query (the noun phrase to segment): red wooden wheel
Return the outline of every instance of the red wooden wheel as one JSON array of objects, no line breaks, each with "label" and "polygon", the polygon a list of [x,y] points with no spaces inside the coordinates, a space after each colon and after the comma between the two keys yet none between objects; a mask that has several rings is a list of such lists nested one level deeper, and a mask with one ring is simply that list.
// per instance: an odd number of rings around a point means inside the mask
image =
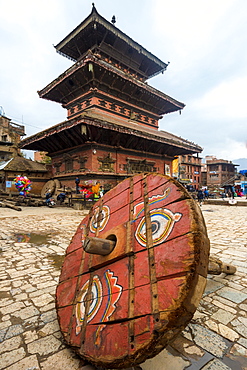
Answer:
[{"label": "red wooden wheel", "polygon": [[[205,287],[207,272],[209,248],[209,242],[204,221],[200,209],[184,188],[172,178],[158,174],[141,174],[125,180],[107,193],[94,205],[88,216],[83,219],[67,250],[56,294],[56,305],[61,330],[67,343],[75,348],[78,354],[95,365],[110,368],[122,368],[138,364],[160,352],[190,321],[197,307]],[[104,249],[109,239],[115,246],[110,254],[102,255],[88,253],[83,249],[91,237],[97,245],[98,238],[103,239],[99,247]]]}]

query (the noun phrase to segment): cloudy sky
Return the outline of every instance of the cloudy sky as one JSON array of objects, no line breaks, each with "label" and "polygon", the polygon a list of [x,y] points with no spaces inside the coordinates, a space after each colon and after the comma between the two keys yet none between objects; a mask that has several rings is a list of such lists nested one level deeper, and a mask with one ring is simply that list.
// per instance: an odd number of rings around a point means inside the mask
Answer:
[{"label": "cloudy sky", "polygon": [[[186,104],[182,114],[174,113],[165,116],[160,122],[160,129],[170,132],[196,143],[204,148],[201,156],[214,155],[218,158],[232,160],[247,157],[247,24],[246,20],[247,8],[247,0],[175,0],[171,1],[159,0],[93,0],[99,13],[110,21],[113,13],[117,20],[116,26],[163,61],[170,63],[165,73],[149,80],[149,84],[176,99]],[[59,104],[40,99],[36,93],[71,66],[72,62],[56,53],[54,47],[90,13],[92,8],[92,0],[0,0],[0,36],[1,40],[0,75],[0,104],[3,108],[5,115],[17,123],[24,124],[28,136],[58,123],[66,119],[66,112]]]}]

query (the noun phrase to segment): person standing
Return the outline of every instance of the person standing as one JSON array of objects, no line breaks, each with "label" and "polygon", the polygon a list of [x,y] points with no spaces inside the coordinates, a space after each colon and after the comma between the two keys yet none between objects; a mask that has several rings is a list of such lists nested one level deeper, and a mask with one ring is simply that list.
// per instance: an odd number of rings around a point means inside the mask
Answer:
[{"label": "person standing", "polygon": [[79,194],[80,193],[79,188],[80,181],[79,177],[76,177],[75,181],[76,187],[76,194]]}]

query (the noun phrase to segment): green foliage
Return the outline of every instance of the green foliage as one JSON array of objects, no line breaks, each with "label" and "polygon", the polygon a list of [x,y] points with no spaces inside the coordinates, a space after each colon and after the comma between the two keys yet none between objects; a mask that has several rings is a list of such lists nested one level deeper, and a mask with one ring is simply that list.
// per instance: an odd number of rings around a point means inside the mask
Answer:
[{"label": "green foliage", "polygon": [[51,164],[51,157],[47,156],[45,152],[42,152],[40,153],[41,157],[41,163],[47,164]]}]

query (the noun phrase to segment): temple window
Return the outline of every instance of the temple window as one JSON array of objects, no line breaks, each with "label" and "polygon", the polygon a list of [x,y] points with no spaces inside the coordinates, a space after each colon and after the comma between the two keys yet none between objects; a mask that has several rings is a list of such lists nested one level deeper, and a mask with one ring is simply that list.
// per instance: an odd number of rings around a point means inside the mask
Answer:
[{"label": "temple window", "polygon": [[73,168],[73,161],[71,160],[67,160],[65,163],[65,171],[71,171]]},{"label": "temple window", "polygon": [[79,157],[78,161],[80,166],[80,170],[86,170],[85,164],[88,158],[86,157]]},{"label": "temple window", "polygon": [[140,160],[128,159],[126,164],[124,164],[124,169],[127,173],[136,174],[134,173],[149,172],[155,172],[157,171],[157,167],[153,166],[155,165],[155,162],[149,162],[145,160]]},{"label": "temple window", "polygon": [[114,172],[114,167],[115,159],[113,159],[111,158],[111,154],[109,153],[108,155],[102,158],[103,157],[98,157],[98,160],[100,164],[99,169],[100,171],[107,172]]},{"label": "temple window", "polygon": [[73,160],[70,156],[66,156],[64,161],[65,165],[65,172],[69,172],[73,170]]},{"label": "temple window", "polygon": [[61,163],[59,162],[55,163],[54,162],[54,167],[57,174],[58,172],[59,174],[60,170]]}]

